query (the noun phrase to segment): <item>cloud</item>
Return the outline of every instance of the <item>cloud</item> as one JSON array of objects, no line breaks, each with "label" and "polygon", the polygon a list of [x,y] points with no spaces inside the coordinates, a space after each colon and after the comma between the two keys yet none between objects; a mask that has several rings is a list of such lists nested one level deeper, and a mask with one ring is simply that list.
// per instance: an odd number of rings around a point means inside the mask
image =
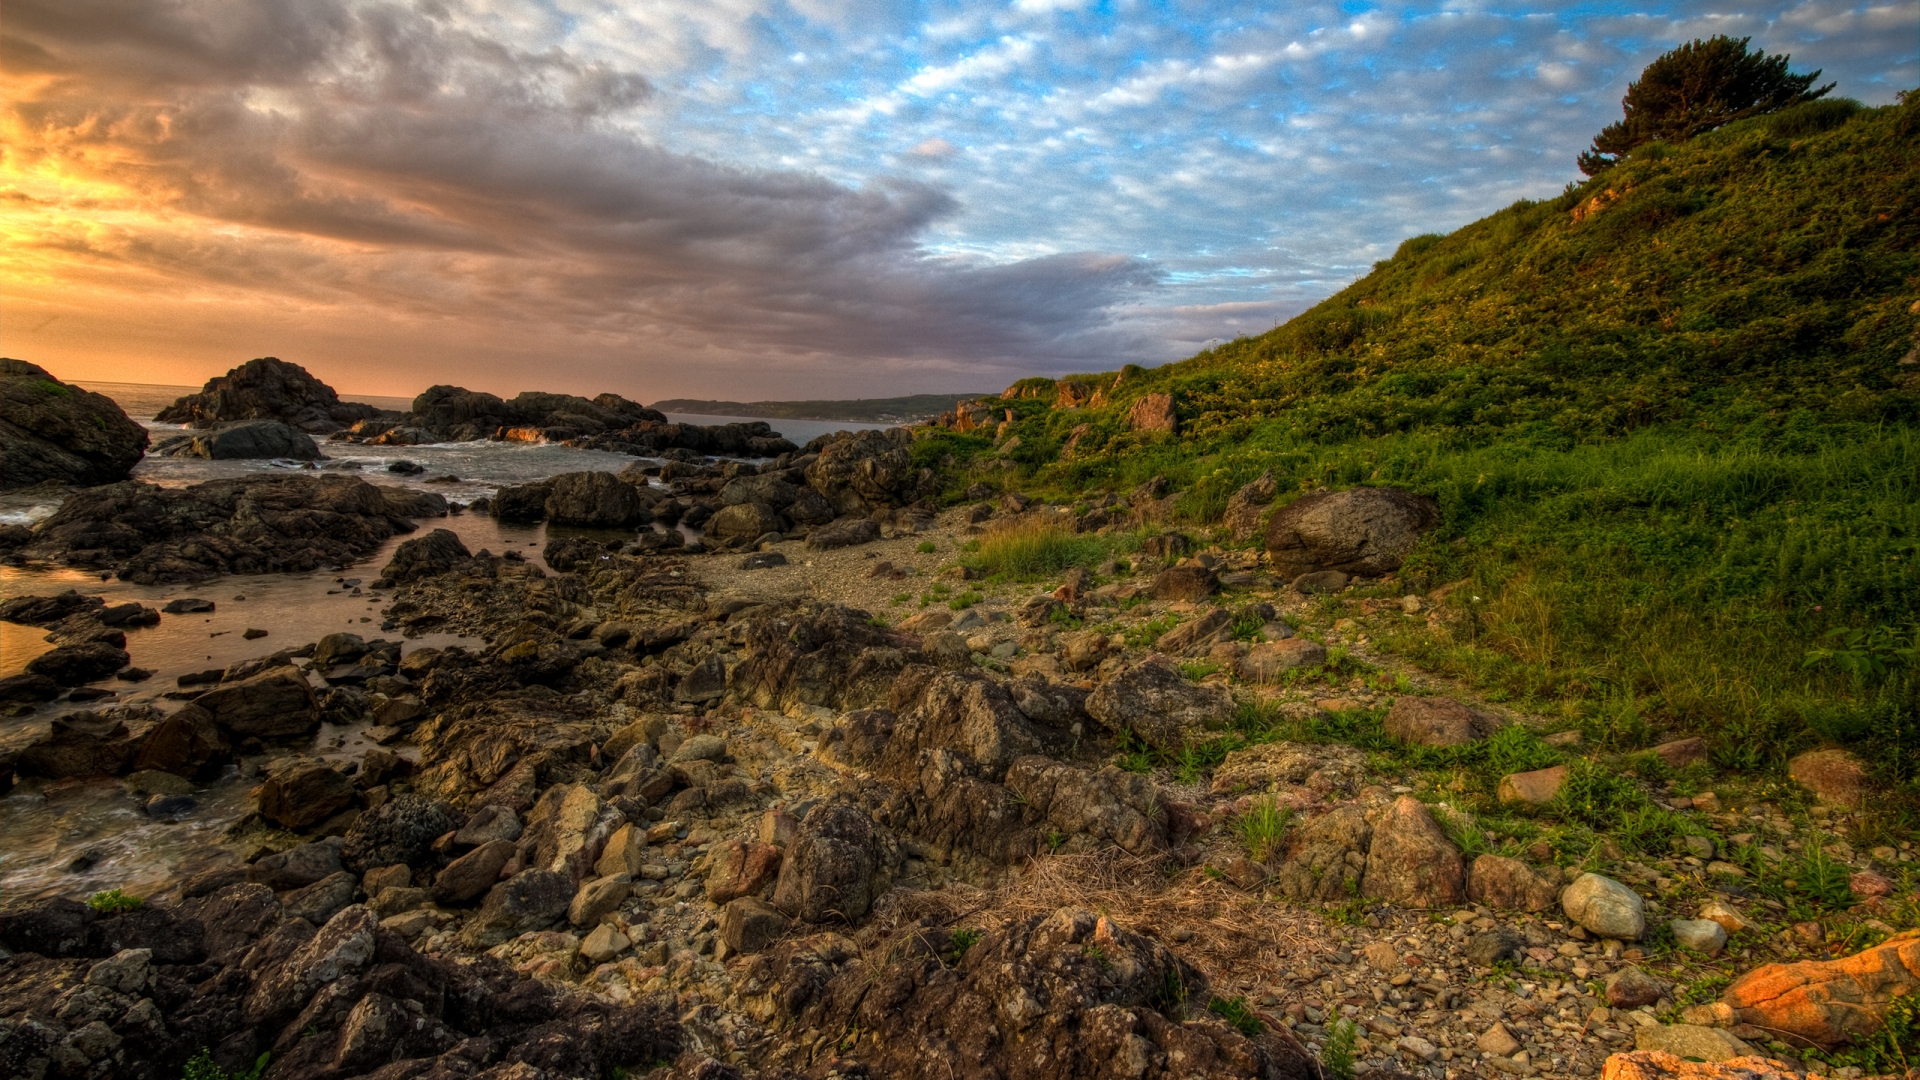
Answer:
[{"label": "cloud", "polygon": [[1743,0],[1713,9],[1544,0],[1520,12],[1451,0],[1384,0],[1357,14],[1327,0],[1255,8],[1222,0],[1163,6],[961,0],[930,20],[912,5],[814,0],[554,0],[19,0],[0,24],[0,261],[10,350],[91,374],[164,368],[194,382],[253,354],[293,354],[363,390],[405,393],[444,379],[506,392],[535,386],[641,395],[795,396],[992,387],[1010,376],[1169,361],[1219,337],[1258,332],[1348,283],[1410,234],[1451,229],[1518,199],[1549,197],[1576,175],[1574,156],[1617,112],[1626,85],[1654,56],[1693,35],[1745,34],[1873,104],[1920,80],[1920,5],[1872,0]]}]

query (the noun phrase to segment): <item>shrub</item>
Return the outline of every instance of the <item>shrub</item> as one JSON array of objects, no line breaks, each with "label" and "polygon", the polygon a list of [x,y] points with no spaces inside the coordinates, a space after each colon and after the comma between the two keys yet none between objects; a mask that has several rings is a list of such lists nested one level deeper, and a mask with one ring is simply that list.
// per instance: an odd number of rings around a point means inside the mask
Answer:
[{"label": "shrub", "polygon": [[969,564],[984,572],[1024,578],[1040,577],[1061,572],[1075,566],[1091,566],[1107,554],[1107,547],[1099,538],[1075,533],[1058,523],[1023,518],[998,526],[979,538],[979,545]]},{"label": "shrub", "polygon": [[103,914],[110,914],[140,910],[146,902],[141,898],[127,894],[116,888],[109,890],[95,893],[87,901],[88,906]]}]

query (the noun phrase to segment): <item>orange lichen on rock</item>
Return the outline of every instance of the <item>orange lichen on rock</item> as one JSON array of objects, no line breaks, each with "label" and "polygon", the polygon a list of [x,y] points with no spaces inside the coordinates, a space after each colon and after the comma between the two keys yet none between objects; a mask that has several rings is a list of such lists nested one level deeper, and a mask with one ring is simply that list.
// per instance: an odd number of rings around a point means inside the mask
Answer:
[{"label": "orange lichen on rock", "polygon": [[1860,953],[1837,960],[1763,965],[1729,986],[1721,1000],[1732,1008],[1734,1021],[1758,1026],[1776,1034],[1789,1035],[1827,1048],[1879,1033],[1889,1000],[1920,989],[1920,931],[1907,931]]}]

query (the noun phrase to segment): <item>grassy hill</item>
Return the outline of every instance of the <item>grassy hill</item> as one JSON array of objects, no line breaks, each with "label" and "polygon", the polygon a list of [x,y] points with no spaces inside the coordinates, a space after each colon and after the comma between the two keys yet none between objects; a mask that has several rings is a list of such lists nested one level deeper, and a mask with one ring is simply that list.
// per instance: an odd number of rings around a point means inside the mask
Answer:
[{"label": "grassy hill", "polygon": [[[1877,110],[1846,101],[1817,101],[1677,144],[1645,145],[1616,167],[1547,201],[1523,201],[1450,234],[1415,237],[1352,286],[1268,334],[1236,340],[1173,365],[1084,377],[1112,399],[1102,408],[1054,409],[1054,384],[1029,379],[1016,400],[1016,484],[1053,493],[1121,491],[1159,474],[1184,491],[1179,512],[1195,527],[1215,523],[1234,489],[1269,468],[1289,495],[1320,485],[1394,484],[1435,496],[1445,516],[1401,576],[1416,588],[1469,579],[1453,596],[1469,615],[1454,634],[1415,629],[1383,644],[1425,667],[1464,678],[1488,693],[1582,720],[1592,735],[1622,750],[1681,731],[1709,735],[1722,767],[1769,768],[1796,750],[1831,741],[1866,745],[1892,777],[1910,782],[1920,767],[1920,697],[1912,653],[1920,608],[1920,94]],[[978,434],[937,433],[920,443],[921,458],[953,465],[955,488],[1006,471],[971,467],[992,445]],[[1156,391],[1173,394],[1182,429],[1177,437],[1128,431],[1127,406]],[[1808,663],[1810,649],[1839,648],[1839,656]],[[1085,424],[1070,457],[1061,448]]]}]

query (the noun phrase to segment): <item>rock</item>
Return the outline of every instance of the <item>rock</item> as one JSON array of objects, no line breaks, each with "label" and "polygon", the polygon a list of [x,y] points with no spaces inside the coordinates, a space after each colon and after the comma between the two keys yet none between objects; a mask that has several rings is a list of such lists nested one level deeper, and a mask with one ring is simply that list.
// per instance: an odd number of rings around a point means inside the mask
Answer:
[{"label": "rock", "polygon": [[731,840],[722,845],[714,852],[706,879],[706,894],[708,899],[717,904],[725,904],[736,898],[756,894],[776,881],[783,856],[780,847],[755,841]]},{"label": "rock", "polygon": [[1360,951],[1370,966],[1383,973],[1397,970],[1403,966],[1399,952],[1391,942],[1377,941],[1368,944]]},{"label": "rock", "polygon": [[1635,1048],[1639,1051],[1660,1051],[1679,1058],[1711,1062],[1723,1062],[1753,1054],[1753,1048],[1724,1029],[1685,1024],[1640,1026],[1635,1029]]},{"label": "rock", "polygon": [[568,907],[568,919],[574,926],[589,927],[597,925],[601,917],[618,909],[631,896],[632,886],[623,876],[591,880],[582,884],[576,892]]},{"label": "rock", "polygon": [[1533,806],[1544,806],[1553,803],[1565,781],[1569,769],[1564,764],[1522,773],[1509,774],[1503,777],[1498,784],[1497,797],[1502,803],[1520,803]]},{"label": "rock", "polygon": [[524,871],[490,889],[478,912],[468,920],[461,932],[461,941],[471,949],[489,948],[529,931],[543,929],[566,913],[575,894],[573,882],[567,874],[536,868]]},{"label": "rock", "polygon": [[334,391],[300,366],[268,356],[250,361],[208,381],[199,393],[182,397],[156,415],[156,421],[203,429],[234,421],[273,419],[311,433],[326,434],[382,414],[370,405],[341,402]]},{"label": "rock", "polygon": [[1562,911],[1571,919],[1599,937],[1627,941],[1638,940],[1645,931],[1644,901],[1637,893],[1615,880],[1592,873],[1585,873],[1568,886],[1561,896]]},{"label": "rock", "polygon": [[148,432],[109,398],[59,381],[37,365],[14,359],[0,358],[0,489],[12,490],[42,483],[88,486],[124,481],[149,444]]},{"label": "rock", "polygon": [[544,520],[546,511],[546,502],[550,487],[545,481],[530,484],[501,486],[495,493],[490,504],[490,512],[499,520],[527,522]]},{"label": "rock", "polygon": [[339,911],[322,927],[280,963],[257,978],[244,1003],[246,1021],[256,1024],[297,1012],[318,988],[363,971],[375,957],[378,918],[364,906],[352,905]]},{"label": "rock", "polygon": [[674,690],[674,700],[687,703],[699,703],[717,700],[725,695],[727,687],[727,670],[723,658],[716,653],[691,669],[679,680]]},{"label": "rock", "polygon": [[749,895],[730,900],[721,911],[719,931],[722,939],[733,953],[750,954],[763,951],[787,930],[788,919],[775,909]]},{"label": "rock", "polygon": [[1670,924],[1677,945],[1710,956],[1717,955],[1727,942],[1728,936],[1725,930],[1719,923],[1709,919],[1682,920],[1672,920]]},{"label": "rock", "polygon": [[215,602],[198,598],[180,598],[169,602],[162,610],[167,614],[192,614],[213,612],[216,608]]},{"label": "rock", "polygon": [[1737,933],[1747,928],[1750,924],[1737,910],[1720,901],[1710,901],[1701,907],[1698,913],[1699,918],[1712,920],[1719,924],[1729,935]]},{"label": "rock", "polygon": [[1601,1075],[1603,1080],[1824,1080],[1821,1075],[1804,1073],[1782,1061],[1755,1056],[1745,1056],[1712,1063],[1691,1061],[1664,1051],[1637,1051],[1627,1053],[1616,1053],[1607,1058]]},{"label": "rock", "polygon": [[371,868],[398,864],[405,866],[421,865],[428,861],[434,841],[460,824],[446,805],[414,793],[403,793],[392,797],[358,817],[345,835],[342,857],[346,869],[363,874]]},{"label": "rock", "polygon": [[286,895],[281,901],[288,917],[299,918],[315,924],[323,924],[337,912],[352,903],[359,891],[357,875],[343,871],[329,876]]},{"label": "rock", "polygon": [[1464,952],[1469,962],[1477,967],[1488,968],[1499,962],[1518,958],[1526,947],[1526,940],[1507,928],[1499,927],[1475,935],[1469,939]]},{"label": "rock", "polygon": [[135,770],[126,777],[124,784],[129,793],[139,797],[155,795],[190,795],[194,789],[192,782],[174,773],[156,770]]},{"label": "rock", "polygon": [[704,534],[717,540],[742,539],[751,541],[767,533],[784,531],[786,523],[772,508],[763,503],[742,503],[724,507],[713,515],[704,525]]},{"label": "rock", "polygon": [[598,965],[612,960],[631,947],[631,940],[611,925],[603,923],[587,934],[580,947],[581,954],[588,962]]},{"label": "rock", "polygon": [[830,550],[873,542],[880,539],[880,530],[878,524],[869,518],[839,520],[814,529],[808,536],[808,547],[815,550]]},{"label": "rock", "polygon": [[108,676],[130,663],[130,656],[125,650],[103,642],[94,641],[81,644],[61,646],[40,655],[26,664],[27,674],[45,676],[60,686],[73,687]]},{"label": "rock", "polygon": [[1629,1010],[1656,1003],[1670,992],[1671,985],[1650,975],[1637,966],[1629,966],[1608,977],[1606,984],[1605,996],[1610,1008]]},{"label": "rock", "polygon": [[101,612],[105,606],[104,600],[96,596],[84,595],[73,589],[68,589],[52,596],[19,595],[0,600],[0,621],[30,626],[49,626],[66,620],[73,616]]},{"label": "rock", "polygon": [[1235,669],[1240,678],[1249,682],[1270,683],[1277,681],[1288,671],[1322,665],[1326,662],[1327,654],[1323,645],[1304,638],[1291,637],[1280,640],[1259,642],[1252,645],[1247,654],[1236,662]]},{"label": "rock", "polygon": [[487,893],[499,880],[501,871],[514,856],[516,848],[512,840],[496,839],[485,843],[449,863],[435,878],[431,893],[435,902],[443,904],[465,904]]},{"label": "rock", "polygon": [[1520,860],[1489,854],[1476,857],[1470,868],[1467,897],[1475,903],[1498,909],[1529,912],[1538,912],[1552,909],[1559,897],[1559,885],[1538,874]]},{"label": "rock", "polygon": [[921,642],[922,651],[927,661],[941,668],[964,670],[971,667],[971,651],[964,637],[958,633],[942,630],[935,630],[922,635]]},{"label": "rock", "polygon": [[1870,1038],[1882,1029],[1886,1006],[1892,998],[1920,990],[1920,931],[1907,931],[1867,950],[1836,960],[1764,965],[1736,980],[1723,994],[1721,1001],[1732,1009],[1733,1020],[1829,1047]]},{"label": "rock", "polygon": [[778,552],[755,552],[745,557],[739,565],[742,570],[751,570],[768,569],[788,565],[788,560],[785,555]]},{"label": "rock", "polygon": [[726,756],[727,746],[724,739],[710,734],[700,734],[689,737],[676,748],[669,760],[674,763],[696,761],[711,761],[718,762]]},{"label": "rock", "polygon": [[0,702],[40,702],[52,700],[61,693],[61,685],[46,675],[24,673],[0,679]]},{"label": "rock", "polygon": [[1293,900],[1331,902],[1348,898],[1358,893],[1366,871],[1367,853],[1372,843],[1372,826],[1356,806],[1340,806],[1291,831],[1287,839],[1288,855],[1275,877],[1279,892]]},{"label": "rock", "polygon": [[1218,578],[1211,569],[1195,565],[1180,565],[1167,568],[1156,574],[1149,587],[1150,596],[1157,600],[1197,602],[1206,599],[1218,590]]},{"label": "rock", "polygon": [[310,436],[283,423],[271,420],[250,420],[221,424],[203,433],[164,442],[155,448],[155,456],[192,457],[214,460],[273,459],[316,460],[322,456],[318,446]]},{"label": "rock", "polygon": [[1345,589],[1349,582],[1349,576],[1343,572],[1330,570],[1305,573],[1295,576],[1289,585],[1294,591],[1303,595],[1324,595],[1337,593]]},{"label": "rock", "polygon": [[1128,426],[1135,431],[1163,432],[1171,434],[1177,432],[1178,424],[1172,396],[1166,393],[1152,393],[1144,396],[1135,402],[1128,412]]},{"label": "rock", "polygon": [[593,872],[600,876],[614,876],[624,874],[631,878],[638,878],[644,864],[647,843],[645,829],[638,825],[630,823],[622,825],[611,835]]},{"label": "rock", "polygon": [[15,764],[21,773],[58,779],[98,775],[115,775],[125,770],[134,749],[125,722],[116,716],[77,712],[53,719],[48,735],[24,748]]},{"label": "rock", "polygon": [[1264,518],[1270,505],[1278,493],[1278,485],[1272,470],[1267,470],[1253,481],[1241,487],[1230,497],[1221,523],[1231,531],[1234,540],[1243,542],[1261,533]]},{"label": "rock", "polygon": [[173,489],[131,481],[78,491],[38,526],[21,555],[85,569],[109,569],[122,579],[142,586],[197,581],[221,575],[303,572],[350,563],[378,548],[386,539],[414,528],[387,492],[351,475],[304,473],[255,473]]},{"label": "rock", "polygon": [[555,524],[602,528],[621,528],[651,522],[650,501],[643,497],[639,488],[603,471],[582,471],[560,474],[551,478],[545,507],[547,520]]},{"label": "rock", "polygon": [[1497,1022],[1476,1039],[1475,1045],[1481,1052],[1501,1057],[1510,1057],[1522,1049],[1522,1045],[1503,1024]]},{"label": "rock", "polygon": [[1897,887],[1894,882],[1879,874],[1869,871],[1858,871],[1849,876],[1849,886],[1854,895],[1865,901],[1892,895]]},{"label": "rock", "polygon": [[464,846],[481,846],[496,840],[516,841],[523,833],[523,825],[511,807],[500,805],[487,805],[475,810],[454,836],[454,843]]},{"label": "rock", "polygon": [[772,898],[773,905],[789,915],[814,924],[833,919],[855,921],[866,913],[877,893],[875,849],[876,840],[871,819],[849,800],[832,799],[807,814],[801,833],[783,859]]},{"label": "rock", "polygon": [[362,876],[362,887],[366,895],[376,897],[386,888],[411,888],[413,877],[411,868],[403,863],[391,865],[368,868]]},{"label": "rock", "polygon": [[89,968],[84,980],[87,985],[100,986],[119,993],[143,997],[155,983],[156,975],[152,962],[154,953],[150,948],[122,949],[109,958],[96,963]]},{"label": "rock", "polygon": [[1275,574],[1286,578],[1321,570],[1336,570],[1355,575],[1378,576],[1396,571],[1424,532],[1439,523],[1438,505],[1423,496],[1392,488],[1358,488],[1337,492],[1316,492],[1300,497],[1268,518],[1265,543]]},{"label": "rock", "polygon": [[1095,669],[1110,654],[1111,644],[1109,636],[1097,631],[1082,631],[1066,635],[1061,642],[1060,655],[1062,663],[1071,671],[1081,672]]},{"label": "rock", "polygon": [[316,669],[324,670],[337,665],[351,664],[365,656],[370,650],[368,643],[360,635],[344,632],[335,632],[323,636],[316,644],[311,657],[313,665]]},{"label": "rock", "polygon": [[1486,736],[1486,724],[1464,705],[1450,698],[1402,695],[1395,700],[1384,721],[1383,730],[1390,736],[1412,745],[1445,747],[1465,745]]},{"label": "rock", "polygon": [[277,891],[287,891],[301,888],[343,871],[339,840],[325,840],[300,845],[283,852],[267,855],[256,861],[248,871],[249,880]]},{"label": "rock", "polygon": [[1226,638],[1233,628],[1234,619],[1231,613],[1221,608],[1213,608],[1199,618],[1183,622],[1161,636],[1156,643],[1156,648],[1162,652],[1170,655],[1187,653],[1191,650],[1203,648]]},{"label": "rock", "polygon": [[457,535],[447,529],[434,529],[425,536],[405,541],[396,549],[393,557],[381,573],[381,577],[397,584],[420,580],[442,574],[471,559],[471,555]]},{"label": "rock", "polygon": [[198,801],[191,794],[156,794],[146,798],[142,808],[151,820],[171,822],[183,820],[198,809]]},{"label": "rock", "polygon": [[256,809],[268,820],[291,829],[302,829],[318,824],[352,803],[355,792],[351,780],[330,766],[320,762],[304,759],[294,759],[278,763],[256,792]]},{"label": "rock", "polygon": [[1705,741],[1697,737],[1690,737],[1659,744],[1652,748],[1652,752],[1663,760],[1668,767],[1677,770],[1705,761],[1708,756],[1708,749]]},{"label": "rock", "polygon": [[1162,749],[1182,748],[1189,735],[1224,728],[1231,720],[1236,709],[1228,690],[1216,685],[1198,685],[1188,681],[1169,660],[1154,653],[1098,686],[1086,699],[1087,712],[1111,732],[1131,731],[1150,746]]},{"label": "rock", "polygon": [[1849,751],[1838,749],[1808,751],[1795,757],[1788,764],[1789,776],[1813,793],[1822,804],[1842,807],[1857,807],[1861,805],[1869,787],[1869,777],[1865,765]]},{"label": "rock", "polygon": [[195,699],[194,704],[209,713],[219,729],[233,738],[287,738],[309,734],[318,727],[321,718],[311,688],[303,674],[291,665],[272,668],[235,683],[224,683]]},{"label": "rock", "polygon": [[1466,899],[1465,881],[1458,852],[1435,822],[1423,803],[1409,795],[1400,797],[1374,826],[1362,891],[1364,895],[1405,906],[1418,907],[1457,905]]}]

